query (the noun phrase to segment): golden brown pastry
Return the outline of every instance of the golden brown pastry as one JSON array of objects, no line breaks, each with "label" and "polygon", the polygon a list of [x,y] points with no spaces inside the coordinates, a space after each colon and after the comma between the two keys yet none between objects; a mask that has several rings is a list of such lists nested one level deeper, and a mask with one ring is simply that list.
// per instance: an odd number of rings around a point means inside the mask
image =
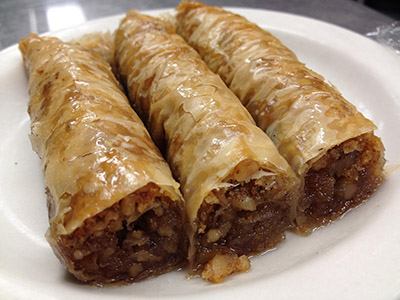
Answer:
[{"label": "golden brown pastry", "polygon": [[108,32],[97,32],[86,34],[73,41],[80,44],[86,48],[97,53],[108,63],[113,67],[114,53],[114,34],[107,31]]},{"label": "golden brown pastry", "polygon": [[239,98],[251,114],[259,127],[267,133],[304,184],[304,196],[298,205],[297,228],[299,232],[306,234],[316,227],[329,223],[370,196],[382,181],[382,173],[384,162],[384,150],[381,140],[373,134],[376,127],[372,121],[365,118],[354,106],[344,99],[335,87],[325,82],[323,77],[315,73],[298,60],[295,54],[283,45],[276,37],[240,16],[216,7],[209,7],[194,1],[183,1],[177,9],[177,30],[199,53],[211,69],[218,74]]},{"label": "golden brown pastry", "polygon": [[152,141],[144,125],[131,108],[128,100],[122,92],[108,65],[99,55],[88,51],[77,44],[64,43],[58,39],[31,34],[19,44],[29,76],[29,92],[31,97],[28,110],[32,121],[30,138],[34,149],[40,157],[45,181],[48,191],[50,227],[46,236],[55,253],[68,270],[80,280],[99,285],[111,283],[119,284],[132,282],[158,275],[186,265],[187,241],[183,221],[183,203],[178,184],[173,178],[168,165]]},{"label": "golden brown pastry", "polygon": [[[292,226],[298,189],[298,180],[286,161],[281,157],[273,143],[255,124],[250,115],[231,91],[224,85],[219,76],[211,72],[199,56],[174,30],[172,26],[159,19],[129,11],[116,33],[115,48],[116,54],[115,63],[135,109],[147,125],[154,140],[165,152],[175,177],[180,181],[189,220],[191,224],[190,235],[189,263],[194,274],[203,270],[204,279],[219,282],[229,273],[246,270],[249,266],[248,258],[239,256],[257,253],[276,246],[284,237],[284,230]],[[219,268],[222,264],[230,267]]]}]

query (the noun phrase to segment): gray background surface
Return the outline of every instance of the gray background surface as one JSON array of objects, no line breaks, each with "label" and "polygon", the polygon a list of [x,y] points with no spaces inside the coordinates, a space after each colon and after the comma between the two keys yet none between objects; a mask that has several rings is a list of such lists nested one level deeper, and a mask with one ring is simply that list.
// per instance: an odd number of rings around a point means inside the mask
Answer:
[{"label": "gray background surface", "polygon": [[[0,50],[16,43],[31,32],[42,33],[51,30],[55,26],[49,26],[49,11],[66,12],[59,21],[64,20],[64,27],[73,26],[73,18],[66,17],[69,11],[67,6],[77,8],[81,14],[78,19],[82,21],[87,21],[107,16],[125,13],[128,9],[136,8],[140,10],[175,7],[179,4],[180,0],[65,0],[0,0]],[[357,2],[349,0],[214,0],[204,0],[203,2],[211,5],[241,7],[255,8],[286,12],[305,16],[329,22],[346,28],[362,34],[373,31],[380,25],[391,23],[393,19]]]}]

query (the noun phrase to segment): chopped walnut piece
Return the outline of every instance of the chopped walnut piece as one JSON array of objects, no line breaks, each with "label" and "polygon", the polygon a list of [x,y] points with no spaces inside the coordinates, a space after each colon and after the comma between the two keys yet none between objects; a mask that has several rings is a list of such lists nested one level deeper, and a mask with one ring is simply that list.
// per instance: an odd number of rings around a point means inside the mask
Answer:
[{"label": "chopped walnut piece", "polygon": [[[167,197],[159,193],[157,189],[150,185],[140,189],[96,215],[86,220],[83,226],[66,236],[61,236],[60,247],[67,259],[79,273],[78,278],[84,281],[101,286],[107,284],[125,284],[142,280],[162,274],[182,267],[186,264],[187,242],[179,207]],[[139,204],[141,208],[147,211],[141,215],[137,213]]]},{"label": "chopped walnut piece", "polygon": [[243,255],[239,257],[235,254],[226,254],[222,255],[217,253],[206,265],[202,273],[202,278],[209,281],[216,283],[222,282],[225,278],[227,276],[234,273],[245,272],[250,268],[250,262],[247,256]]},{"label": "chopped walnut piece", "polygon": [[310,234],[314,228],[322,226],[336,220],[350,209],[356,207],[369,198],[383,180],[383,176],[382,172],[385,161],[383,153],[384,149],[380,139],[371,133],[367,133],[358,137],[348,140],[334,147],[327,152],[312,165],[311,168],[305,176],[305,195],[300,202],[299,209],[296,220],[297,226],[296,232],[305,235]]}]

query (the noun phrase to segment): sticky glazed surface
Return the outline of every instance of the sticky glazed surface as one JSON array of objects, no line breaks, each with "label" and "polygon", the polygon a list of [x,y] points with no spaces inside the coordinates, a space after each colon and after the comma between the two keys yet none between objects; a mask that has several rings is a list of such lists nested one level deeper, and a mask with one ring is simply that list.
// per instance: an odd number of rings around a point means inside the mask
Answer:
[{"label": "sticky glazed surface", "polygon": [[114,55],[114,35],[108,31],[106,32],[101,32],[86,34],[73,41],[78,43],[88,49],[97,53],[108,63],[113,67]]},{"label": "sticky glazed surface", "polygon": [[[312,207],[321,207],[324,200],[324,213],[315,219],[334,219],[340,215],[338,211],[347,210],[348,204],[341,199],[340,192],[331,192],[332,182],[337,180],[330,176],[331,183],[322,183],[327,176],[318,176],[312,171],[314,163],[320,159],[325,160],[334,153],[337,146],[342,147],[344,142],[362,136],[369,141],[368,151],[376,152],[379,159],[372,160],[368,163],[372,172],[367,172],[370,178],[364,182],[374,182],[374,188],[366,188],[370,193],[363,193],[362,199],[368,198],[382,180],[383,162],[383,148],[379,139],[372,134],[377,127],[359,112],[353,105],[346,101],[333,85],[327,83],[324,78],[306,67],[303,63],[299,62],[295,54],[287,48],[274,36],[244,18],[217,7],[209,7],[197,2],[183,1],[177,9],[177,30],[200,54],[212,70],[218,74],[239,98],[254,118],[258,126],[270,136],[282,155],[305,184],[306,199],[301,203],[300,209],[304,209],[305,203],[316,202]],[[358,166],[357,160],[353,160],[355,165],[349,168],[365,168]],[[349,202],[359,203],[358,195]],[[314,197],[318,189],[321,196]],[[328,159],[333,165],[335,159]],[[335,169],[335,165],[327,168]]]},{"label": "sticky glazed surface", "polygon": [[[144,125],[131,108],[128,100],[121,90],[108,64],[97,55],[76,44],[63,42],[55,38],[42,38],[32,34],[19,43],[29,77],[29,90],[31,97],[28,108],[32,123],[31,141],[34,149],[41,159],[42,168],[50,199],[50,227],[47,237],[54,250],[65,260],[69,271],[85,280],[70,260],[60,242],[61,237],[70,236],[80,240],[82,236],[73,235],[85,226],[87,220],[96,220],[97,216],[126,197],[151,184],[157,187],[159,195],[171,202],[170,207],[178,209],[183,207],[178,183],[174,180],[168,165],[151,139]],[[149,205],[156,200],[150,197],[138,197],[135,201],[149,201]]]},{"label": "sticky glazed surface", "polygon": [[308,169],[308,162],[331,148],[348,139],[375,130],[375,125],[358,112],[356,108],[342,97],[335,87],[325,82],[323,77],[309,69],[297,59],[296,55],[282,44],[277,38],[244,18],[217,7],[210,7],[194,2],[185,1],[177,8],[178,32],[198,51],[209,67],[221,77],[247,108],[254,118],[258,126],[268,134],[277,146],[281,154],[285,157],[297,174],[303,177]]},{"label": "sticky glazed surface", "polygon": [[[296,200],[297,179],[287,163],[280,155],[270,139],[257,127],[249,114],[232,92],[227,88],[217,75],[211,72],[199,56],[180,36],[175,33],[173,27],[158,19],[130,11],[121,23],[116,35],[116,60],[117,68],[129,93],[133,105],[148,126],[153,138],[157,144],[164,148],[174,175],[181,183],[189,219],[192,225],[192,235],[198,228],[198,211],[204,205],[214,207],[227,205],[225,192],[214,194],[214,191],[228,191],[234,185],[230,182],[232,174],[236,174],[235,180],[240,184],[251,186],[251,180],[266,177],[271,186],[279,180],[285,181],[286,185],[280,186],[282,195],[276,202],[280,205],[294,207]],[[194,245],[193,240],[188,258],[193,259]],[[234,201],[235,196],[229,197],[228,202]],[[211,212],[212,216],[220,210],[216,209]],[[290,200],[285,198],[286,193],[291,195]],[[292,220],[293,216],[288,212],[288,219]],[[264,240],[259,248],[266,246]],[[266,195],[260,202],[268,200]],[[262,189],[270,189],[266,184]],[[285,226],[290,226],[288,221]]]}]

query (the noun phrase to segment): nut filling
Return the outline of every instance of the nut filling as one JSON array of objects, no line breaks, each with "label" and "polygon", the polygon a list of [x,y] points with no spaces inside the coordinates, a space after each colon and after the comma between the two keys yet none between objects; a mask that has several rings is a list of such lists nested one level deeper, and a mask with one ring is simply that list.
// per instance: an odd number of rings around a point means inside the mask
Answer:
[{"label": "nut filling", "polygon": [[359,205],[373,193],[382,181],[382,176],[384,162],[383,153],[383,146],[380,140],[372,134],[364,134],[364,135],[347,141],[333,148],[317,161],[312,166],[305,178],[305,196],[299,205],[300,211],[297,218],[298,230],[304,234],[310,233],[312,229],[326,224],[336,219],[349,210]]},{"label": "nut filling", "polygon": [[[274,182],[268,185],[264,182],[270,179],[263,178],[256,180],[252,180],[247,183],[242,183],[234,187],[221,189],[213,192],[220,202],[227,205],[203,203],[198,213],[197,231],[194,237],[196,251],[191,269],[196,274],[203,270],[206,264],[218,254],[234,254],[238,256],[254,254],[273,248],[284,239],[284,231],[292,226],[293,215],[288,195],[279,188],[281,184]],[[275,181],[275,177],[266,177]]]},{"label": "nut filling", "polygon": [[101,213],[85,221],[84,226],[77,229],[70,235],[62,236],[59,242],[61,248],[67,257],[74,264],[73,268],[79,272],[81,270],[83,275],[81,279],[99,285],[116,282],[123,282],[127,283],[134,282],[158,275],[184,266],[186,261],[187,241],[179,209],[173,201],[152,189],[146,187],[128,196]]}]

